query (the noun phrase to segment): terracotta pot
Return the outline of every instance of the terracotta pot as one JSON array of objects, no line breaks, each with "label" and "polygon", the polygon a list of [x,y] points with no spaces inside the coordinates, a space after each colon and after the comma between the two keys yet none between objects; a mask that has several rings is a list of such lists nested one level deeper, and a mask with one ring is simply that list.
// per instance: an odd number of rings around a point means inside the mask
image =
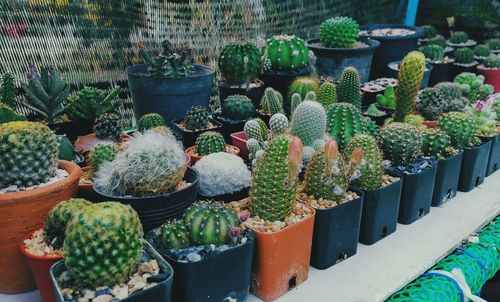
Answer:
[{"label": "terracotta pot", "polygon": [[254,258],[251,287],[251,291],[260,298],[265,301],[273,301],[306,280],[308,276],[312,242],[315,214],[314,209],[311,208],[314,213],[310,216],[295,224],[273,233],[266,233],[254,231],[256,238],[256,247],[254,253]]},{"label": "terracotta pot", "polygon": [[25,257],[35,279],[37,287],[40,293],[43,302],[51,302],[55,301],[55,297],[54,292],[52,287],[52,283],[50,275],[50,269],[54,263],[64,258],[60,256],[40,256],[34,255],[28,252],[24,243],[24,239],[30,239],[33,233],[42,227],[37,227],[27,235],[23,239],[20,244],[20,248],[21,252]]},{"label": "terracotta pot", "polygon": [[[190,162],[190,166],[193,165],[203,157],[198,155],[196,150],[196,146],[191,146],[185,150],[185,154],[189,156],[191,160]],[[231,153],[239,156],[240,150],[238,147],[231,145],[227,144],[226,147],[226,152]]]},{"label": "terracotta pot", "polygon": [[[84,198],[90,201],[98,201],[100,200],[100,196],[96,193],[93,187],[93,183],[91,180],[90,182],[84,183],[79,182],[78,187],[78,191],[77,196],[81,198]],[[82,177],[90,174],[88,174],[90,170],[90,166],[86,166],[86,167],[81,168],[82,172]]]},{"label": "terracotta pot", "polygon": [[231,136],[232,141],[233,145],[234,145],[240,149],[241,153],[241,155],[247,158],[249,154],[248,148],[246,147],[246,143],[248,139],[248,138],[245,132],[243,131],[240,132],[232,133]]},{"label": "terracotta pot", "polygon": [[191,157],[189,155],[185,154],[185,164],[187,167],[191,167]]},{"label": "terracotta pot", "polygon": [[424,125],[429,128],[437,128],[438,126],[438,120],[433,120],[435,121],[424,121],[423,124]]},{"label": "terracotta pot", "polygon": [[59,202],[76,196],[81,171],[79,166],[71,162],[65,161],[59,161],[59,168],[66,170],[69,174],[67,178],[58,182],[38,188],[26,191],[8,193],[0,194],[0,253],[3,257],[0,257],[0,292],[15,293],[30,290],[36,287],[34,280],[25,260],[19,250],[19,243],[29,231],[33,230],[37,226],[42,225],[50,209]]},{"label": "terracotta pot", "polygon": [[494,92],[496,93],[500,92],[500,69],[488,69],[484,67],[484,65],[480,64],[482,65],[478,65],[477,69],[485,78],[485,83],[490,84],[494,87]]}]

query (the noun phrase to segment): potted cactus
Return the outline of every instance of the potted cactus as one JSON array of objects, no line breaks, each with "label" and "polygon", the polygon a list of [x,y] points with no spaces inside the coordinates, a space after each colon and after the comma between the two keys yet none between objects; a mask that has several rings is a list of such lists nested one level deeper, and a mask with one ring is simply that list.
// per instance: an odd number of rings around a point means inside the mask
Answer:
[{"label": "potted cactus", "polygon": [[485,40],[486,45],[490,48],[491,52],[497,54],[500,52],[500,38],[493,38],[486,41]]},{"label": "potted cactus", "polygon": [[64,260],[57,262],[51,269],[51,277],[57,302],[63,302],[69,300],[79,300],[90,296],[95,301],[111,300],[122,301],[151,301],[156,300],[171,301],[173,271],[171,267],[146,241],[142,240],[143,230],[138,215],[130,206],[115,202],[104,202],[85,206],[81,211],[72,217],[67,225],[63,247]]},{"label": "potted cactus", "polygon": [[277,113],[284,113],[284,108],[283,95],[279,91],[274,89],[271,87],[267,87],[265,90],[260,102],[260,109],[257,111],[259,118],[263,120],[267,124],[269,124],[269,120],[271,116]]},{"label": "potted cactus", "polygon": [[316,101],[320,86],[320,81],[315,77],[309,76],[305,76],[296,78],[291,84],[288,90],[288,100],[286,103],[286,111],[292,115],[294,110],[301,101],[308,99]]},{"label": "potted cactus", "polygon": [[112,200],[131,205],[138,213],[144,228],[148,230],[160,225],[168,219],[180,216],[183,212],[196,198],[198,183],[198,174],[192,169],[186,167],[184,153],[181,146],[172,135],[159,131],[147,131],[143,133],[139,133],[126,143],[125,150],[119,152],[113,160],[101,164],[96,174],[93,178],[96,193],[107,200]]},{"label": "potted cactus", "polygon": [[211,118],[209,113],[206,107],[200,106],[192,106],[186,113],[182,120],[173,120],[172,124],[178,132],[182,133],[182,142],[185,147],[193,145],[200,134],[207,131],[216,130],[222,127],[221,123]]},{"label": "potted cactus", "polygon": [[237,43],[230,43],[224,47],[219,56],[218,61],[218,66],[223,80],[218,83],[219,94],[220,100],[225,100],[228,96],[235,95],[243,95],[249,98],[257,108],[264,91],[264,83],[258,79],[262,69],[262,57],[259,49],[254,45],[250,43],[241,44]]},{"label": "potted cactus", "polygon": [[252,259],[255,239],[253,233],[248,230],[241,232],[240,223],[246,219],[249,215],[236,215],[233,209],[221,203],[205,201],[201,201],[189,206],[182,220],[172,220],[167,222],[160,227],[149,232],[146,239],[157,249],[172,266],[175,272],[173,291],[173,301],[219,301],[228,300],[241,302],[246,300],[249,290],[251,278]]},{"label": "potted cactus", "polygon": [[328,134],[333,138],[334,138],[338,145],[340,150],[343,151],[348,141],[357,134],[363,134],[366,130],[366,125],[363,121],[361,111],[353,105],[349,103],[334,103],[328,108],[326,113],[327,117],[327,124],[326,129]]},{"label": "potted cactus", "polygon": [[464,111],[466,107],[469,104],[469,100],[463,94],[469,89],[462,85],[457,83],[451,82],[441,82],[434,86],[434,88],[438,88],[441,93],[443,98],[446,105],[442,108],[444,113],[454,111]]},{"label": "potted cactus", "polygon": [[474,58],[474,53],[472,49],[468,48],[458,48],[453,52],[454,60],[452,65],[451,74],[451,79],[455,78],[459,74],[465,72],[472,73],[476,71],[476,68],[479,63]]},{"label": "potted cactus", "polygon": [[421,28],[423,32],[422,36],[419,40],[420,43],[424,45],[427,45],[431,39],[435,38],[437,35],[437,31],[435,27],[431,25],[422,25]]},{"label": "potted cactus", "polygon": [[223,125],[221,131],[227,141],[231,140],[230,139],[230,134],[237,132],[242,131],[244,126],[245,122],[254,117],[256,112],[255,107],[251,99],[243,95],[230,95],[222,101],[220,114],[214,117],[218,121]]},{"label": "potted cactus", "polygon": [[477,66],[479,73],[483,75],[485,79],[484,82],[493,86],[494,88],[494,92],[500,92],[500,55],[491,55],[484,60],[483,63]]},{"label": "potted cactus", "polygon": [[464,72],[459,74],[455,77],[453,81],[461,86],[463,91],[463,95],[468,99],[470,104],[475,104],[477,100],[484,100],[490,95],[494,93],[494,89],[492,85],[484,83],[485,77],[481,75],[478,75],[472,72]]},{"label": "potted cactus", "polygon": [[[259,118],[258,118],[247,121],[244,126],[244,131],[233,133],[231,134],[231,138],[234,145],[240,149],[242,156],[247,157],[251,160],[255,159],[254,158],[255,152],[263,147],[264,143],[269,137],[269,130],[265,122]],[[276,116],[281,116],[274,123],[282,129],[288,128],[288,119],[285,115],[281,113],[277,113]],[[251,141],[256,148],[250,149],[248,147],[248,140],[253,139],[256,141]]]},{"label": "potted cactus", "polygon": [[221,152],[226,152],[237,155],[240,153],[240,149],[237,147],[232,145],[226,144],[223,135],[218,132],[212,131],[209,131],[201,133],[196,140],[195,145],[190,147],[185,150],[185,154],[191,158],[191,164],[194,164],[204,156],[214,153]]},{"label": "potted cactus", "polygon": [[359,26],[356,21],[348,17],[339,16],[328,19],[321,23],[319,31],[319,39],[312,39],[307,41],[307,45],[313,52],[316,57],[315,65],[319,76],[330,76],[335,78],[339,78],[342,72],[346,67],[353,66],[359,71],[362,82],[366,82],[369,78],[374,53],[380,44],[378,41],[364,37],[359,40]]},{"label": "potted cactus", "polygon": [[[137,122],[137,126],[139,131],[142,132],[159,127],[166,127],[166,123],[164,119],[160,114],[156,113],[148,113],[139,118]],[[167,131],[170,130],[169,128]]]},{"label": "potted cactus", "polygon": [[138,65],[127,67],[128,84],[131,94],[134,106],[134,112],[136,117],[140,117],[148,113],[155,112],[160,114],[166,121],[170,121],[180,119],[184,116],[189,108],[195,105],[208,106],[211,87],[213,86],[214,70],[208,67],[202,65],[192,64],[189,59],[189,51],[185,50],[179,55],[173,51],[172,46],[169,41],[165,40],[162,44],[162,51],[156,58],[152,58],[148,52],[141,46],[143,56],[147,64]]},{"label": "potted cactus", "polygon": [[[59,202],[75,196],[80,176],[80,169],[76,164],[66,161],[58,161],[58,140],[55,134],[46,126],[39,123],[23,121],[16,121],[0,124],[0,156],[2,164],[0,168],[0,213],[3,218],[0,224],[0,237],[5,239],[1,250],[6,260],[0,268],[0,277],[2,281],[0,291],[13,293],[30,290],[35,287],[31,274],[22,256],[19,252],[19,243],[26,234],[26,231],[42,225],[50,209]],[[24,155],[19,157],[19,153]]]},{"label": "potted cactus", "polygon": [[448,106],[447,100],[439,88],[433,87],[429,87],[421,90],[418,94],[416,102],[416,108],[420,114],[424,117],[426,121],[424,122],[427,127],[433,128],[437,127],[437,122],[441,114],[446,111],[446,107]]},{"label": "potted cactus", "polygon": [[482,62],[491,54],[491,49],[485,44],[479,44],[475,46],[473,50],[474,52],[474,58]]},{"label": "potted cactus", "polygon": [[446,41],[447,45],[454,48],[467,47],[471,47],[476,46],[477,42],[471,39],[469,39],[469,37],[467,33],[462,31],[453,31],[455,32],[451,32],[449,39]]},{"label": "potted cactus", "polygon": [[445,51],[443,47],[437,44],[430,44],[422,48],[422,51],[426,59],[433,67],[429,77],[428,86],[433,86],[438,83],[451,80],[450,75],[450,67],[452,62],[453,64],[453,59],[451,59],[447,56],[445,56]]}]

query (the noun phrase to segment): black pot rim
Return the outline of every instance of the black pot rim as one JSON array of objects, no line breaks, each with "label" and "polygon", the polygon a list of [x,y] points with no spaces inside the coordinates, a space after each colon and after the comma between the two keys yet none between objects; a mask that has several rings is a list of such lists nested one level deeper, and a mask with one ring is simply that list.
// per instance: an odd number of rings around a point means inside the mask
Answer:
[{"label": "black pot rim", "polygon": [[360,34],[360,37],[369,37],[373,39],[380,40],[402,40],[420,38],[423,34],[423,29],[417,26],[411,26],[402,24],[392,23],[379,23],[381,24],[376,24],[364,25],[360,26],[360,31],[367,30],[380,29],[384,28],[403,29],[408,29],[416,32],[413,34],[402,36],[376,36],[366,35]]},{"label": "black pot rim", "polygon": [[[229,89],[247,89],[246,87],[241,87],[241,85],[238,87],[231,87],[231,85],[229,85],[223,80],[221,80],[217,82],[217,86],[219,87],[223,87]],[[264,83],[261,79],[257,78],[255,80],[250,83],[258,83],[262,85],[258,87],[253,87],[248,89],[249,90],[255,89],[259,89],[264,87]]]},{"label": "black pot rim", "polygon": [[220,122],[213,118],[209,118],[209,120],[216,127],[209,129],[205,129],[197,131],[187,131],[178,126],[183,120],[184,119],[180,119],[172,120],[171,123],[172,124],[180,131],[184,133],[193,133],[193,134],[206,131],[216,131],[216,130],[221,128],[222,126],[222,124]]},{"label": "black pot rim", "polygon": [[306,46],[310,49],[314,51],[321,52],[326,52],[345,53],[343,54],[350,53],[354,53],[352,54],[358,53],[373,52],[380,47],[380,42],[376,40],[369,37],[362,37],[358,40],[368,45],[367,47],[355,48],[333,48],[311,45],[315,43],[319,42],[319,38],[307,40]]},{"label": "black pot rim", "polygon": [[[398,61],[393,61],[388,63],[387,66],[390,69],[394,71],[399,71],[399,67],[402,60],[396,60]],[[426,61],[426,68],[427,70],[423,72],[430,72],[432,71],[434,66],[428,61]],[[398,69],[395,69],[390,66],[394,64],[396,64],[398,67]]]},{"label": "black pot rim", "polygon": [[442,162],[454,159],[454,158],[462,156],[462,155],[464,152],[464,150],[460,150],[457,152],[458,153],[450,157],[443,159],[438,160],[438,165],[440,161],[441,162]]},{"label": "black pot rim", "polygon": [[218,116],[214,117],[214,119],[222,124],[237,125],[243,124],[247,122],[249,120],[253,119],[253,117],[250,118],[245,120],[234,120],[220,116]]},{"label": "black pot rim", "polygon": [[289,77],[304,76],[309,75],[311,72],[311,68],[307,66],[299,70],[286,71],[274,70],[264,70],[260,76],[285,76]]},{"label": "black pot rim", "polygon": [[352,186],[349,188],[363,192],[364,195],[366,191],[367,192],[375,192],[383,189],[389,186],[391,186],[399,182],[402,182],[402,176],[397,173],[391,171],[385,170],[384,169],[384,174],[386,174],[393,177],[397,177],[399,179],[385,186],[380,187],[376,189],[370,190],[360,188]]},{"label": "black pot rim", "polygon": [[484,147],[484,145],[491,144],[491,140],[484,140],[486,141],[481,141],[481,144],[476,146],[470,147],[466,147],[461,150],[461,151],[472,150],[470,151],[476,150],[482,147]]},{"label": "black pot rim", "polygon": [[139,72],[139,70],[147,69],[148,64],[140,64],[136,65],[130,66],[126,68],[126,73],[135,77],[141,78],[145,78],[159,80],[169,81],[176,80],[180,80],[190,78],[197,78],[209,76],[214,74],[215,70],[209,67],[204,65],[194,64],[193,65],[195,69],[195,74],[191,76],[187,77],[170,78],[166,77],[152,77],[143,73]]},{"label": "black pot rim", "polygon": [[479,65],[479,62],[475,60],[471,63],[467,64],[457,63],[453,62],[452,64],[456,66],[467,68],[471,68],[476,67]]}]

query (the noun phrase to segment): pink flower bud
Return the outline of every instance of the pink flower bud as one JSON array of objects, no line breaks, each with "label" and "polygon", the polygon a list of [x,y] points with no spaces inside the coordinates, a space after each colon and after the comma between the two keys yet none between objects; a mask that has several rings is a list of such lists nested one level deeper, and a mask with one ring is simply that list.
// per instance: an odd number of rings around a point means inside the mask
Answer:
[{"label": "pink flower bud", "polygon": [[324,149],[325,147],[325,157],[327,161],[333,161],[337,159],[339,154],[338,145],[334,139],[329,139],[326,143]]},{"label": "pink flower bud", "polygon": [[363,158],[363,150],[359,148],[356,148],[351,155],[351,160],[354,164],[358,164],[357,165],[361,163]]},{"label": "pink flower bud", "polygon": [[476,109],[481,112],[484,108],[485,104],[483,101],[478,100],[476,103]]},{"label": "pink flower bud", "polygon": [[289,144],[288,160],[289,164],[290,164],[294,166],[298,166],[302,163],[303,151],[303,146],[301,141],[299,137],[295,136],[294,136],[291,141],[290,146]]},{"label": "pink flower bud", "polygon": [[230,231],[230,236],[234,237],[238,236],[241,232],[241,229],[238,227],[232,227]]},{"label": "pink flower bud", "polygon": [[238,213],[238,219],[240,223],[245,222],[250,216],[250,212],[247,210],[245,210]]}]

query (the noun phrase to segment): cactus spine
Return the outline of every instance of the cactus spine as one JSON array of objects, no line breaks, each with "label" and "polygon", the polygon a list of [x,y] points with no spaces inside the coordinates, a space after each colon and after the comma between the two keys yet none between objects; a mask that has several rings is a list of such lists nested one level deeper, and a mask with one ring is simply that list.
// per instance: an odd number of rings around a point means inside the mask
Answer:
[{"label": "cactus spine", "polygon": [[301,102],[293,113],[291,120],[291,135],[297,135],[305,146],[310,146],[315,140],[320,139],[324,136],[326,129],[326,114],[324,108],[320,103],[312,101]]},{"label": "cactus spine", "polygon": [[272,132],[273,137],[283,134],[288,127],[288,119],[284,114],[278,113],[273,115],[270,119],[269,123],[271,132]]},{"label": "cactus spine", "polygon": [[339,146],[340,150],[343,150],[348,141],[357,134],[363,134],[366,130],[365,125],[363,122],[361,113],[354,105],[347,103],[334,103],[328,108],[327,115],[327,130],[331,136],[335,139]]},{"label": "cactus spine", "polygon": [[358,71],[353,67],[346,67],[342,72],[339,85],[337,86],[338,100],[340,102],[344,102],[352,104],[361,111],[361,100],[359,88],[360,86],[360,77]]},{"label": "cactus spine", "polygon": [[189,232],[186,227],[182,220],[176,219],[169,221],[162,225],[158,233],[158,242],[160,246],[166,249],[171,249],[175,248],[180,249],[185,248],[190,246],[190,241]]},{"label": "cactus spine", "polygon": [[455,153],[455,149],[451,145],[451,139],[449,135],[445,132],[439,129],[431,128],[425,128],[422,132],[422,152],[424,156],[435,156],[439,160],[446,159]]},{"label": "cactus spine", "polygon": [[94,130],[97,138],[102,139],[111,139],[116,141],[120,140],[122,129],[121,119],[119,115],[115,113],[106,113],[99,115],[96,119],[94,123]]},{"label": "cactus spine", "polygon": [[293,35],[278,35],[280,36],[275,36],[267,40],[267,58],[270,62],[272,70],[283,71],[292,71],[301,69],[307,67],[309,60],[309,51],[303,40]]},{"label": "cactus spine", "polygon": [[394,120],[398,122],[402,122],[406,116],[412,113],[415,107],[415,99],[419,90],[421,82],[422,81],[425,68],[425,57],[421,52],[413,51],[406,56],[404,58],[399,68],[398,79],[399,86],[396,89],[395,96],[396,94],[396,107]]},{"label": "cactus spine", "polygon": [[418,96],[417,104],[417,108],[421,115],[427,120],[435,120],[439,119],[440,112],[444,112],[446,104],[444,96],[438,88],[426,88],[421,90]]},{"label": "cactus spine", "polygon": [[247,120],[252,117],[255,113],[255,108],[252,101],[247,97],[243,95],[231,95],[224,100],[222,104],[222,115],[227,118],[233,120]]},{"label": "cactus spine", "polygon": [[442,116],[439,121],[439,128],[444,131],[450,136],[452,144],[456,149],[461,149],[474,146],[478,144],[478,140],[475,136],[475,132],[476,128],[474,121],[470,116],[465,113],[459,112],[449,112]]},{"label": "cactus spine", "polygon": [[212,153],[221,152],[225,152],[225,144],[224,137],[220,133],[213,131],[207,131],[198,136],[195,143],[197,155],[204,156]]},{"label": "cactus spine", "polygon": [[359,31],[359,26],[356,21],[348,17],[334,17],[326,20],[320,25],[320,29],[319,36],[321,44],[326,47],[335,48],[350,48],[357,42]]},{"label": "cactus spine", "polygon": [[191,131],[195,131],[202,130],[207,128],[209,123],[209,116],[208,112],[206,108],[202,106],[192,106],[186,113],[184,119],[184,125],[187,130]]}]

